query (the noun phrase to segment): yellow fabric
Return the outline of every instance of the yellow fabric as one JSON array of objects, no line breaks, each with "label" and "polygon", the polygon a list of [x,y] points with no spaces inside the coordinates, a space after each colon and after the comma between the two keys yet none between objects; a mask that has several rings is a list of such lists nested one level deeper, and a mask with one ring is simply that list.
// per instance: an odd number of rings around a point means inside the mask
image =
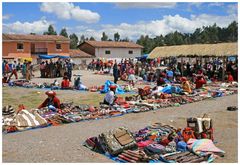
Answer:
[{"label": "yellow fabric", "polygon": [[186,81],[182,83],[182,87],[184,92],[192,93],[191,86],[189,82],[190,81]]}]

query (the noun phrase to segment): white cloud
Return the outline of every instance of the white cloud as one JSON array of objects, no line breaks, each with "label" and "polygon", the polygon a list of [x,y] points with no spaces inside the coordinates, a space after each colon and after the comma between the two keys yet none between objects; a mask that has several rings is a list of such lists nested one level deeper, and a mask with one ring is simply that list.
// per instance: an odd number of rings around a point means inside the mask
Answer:
[{"label": "white cloud", "polygon": [[37,21],[31,22],[23,22],[17,21],[13,23],[5,24],[3,24],[3,32],[6,33],[16,33],[25,34],[34,33],[41,34],[48,29],[49,25],[53,23],[51,22],[46,21],[48,20],[42,19]]},{"label": "white cloud", "polygon": [[218,2],[213,2],[208,5],[210,6],[215,6],[219,7],[224,5],[224,3]]},{"label": "white cloud", "polygon": [[176,6],[176,3],[174,2],[125,2],[121,3],[116,3],[116,6],[120,8],[172,8]]},{"label": "white cloud", "polygon": [[100,17],[101,16],[97,13],[89,10],[82,9],[78,6],[74,6],[74,4],[73,3],[63,2],[45,2],[41,4],[40,9],[40,10],[44,12],[51,13],[55,14],[59,19],[67,20],[72,19],[89,23],[95,23],[99,21]]},{"label": "white cloud", "polygon": [[10,17],[13,15],[5,14],[7,15],[3,15],[2,18],[3,20],[7,20],[11,18]]},{"label": "white cloud", "polygon": [[195,29],[203,26],[207,26],[212,25],[215,23],[221,27],[225,27],[229,25],[232,21],[237,20],[237,15],[222,16],[203,14],[197,16],[192,14],[191,18],[186,18],[179,15],[173,15],[175,16],[170,15],[164,16],[163,19],[154,20],[147,22],[142,21],[135,24],[122,23],[117,25],[112,25],[108,24],[102,25],[96,29],[84,27],[73,30],[74,33],[78,34],[78,36],[85,35],[87,38],[92,36],[99,41],[102,35],[102,32],[106,32],[106,33],[112,40],[114,33],[118,32],[122,38],[128,37],[129,39],[134,40],[138,39],[142,35],[149,35],[150,37],[154,37],[158,35],[165,35],[171,32],[178,31],[184,33],[192,33]]},{"label": "white cloud", "polygon": [[237,14],[238,8],[238,4],[230,4],[232,5],[228,5],[227,8],[227,13],[232,14]]}]

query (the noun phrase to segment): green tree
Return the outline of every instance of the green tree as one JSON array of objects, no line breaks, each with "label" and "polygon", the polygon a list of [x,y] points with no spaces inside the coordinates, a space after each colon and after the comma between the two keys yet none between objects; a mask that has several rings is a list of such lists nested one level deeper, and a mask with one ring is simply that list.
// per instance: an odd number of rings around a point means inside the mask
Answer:
[{"label": "green tree", "polygon": [[107,41],[108,39],[108,37],[105,33],[104,31],[102,34],[101,41]]},{"label": "green tree", "polygon": [[120,40],[120,36],[118,32],[114,34],[114,41],[119,41]]},{"label": "green tree", "polygon": [[89,40],[91,41],[95,41],[95,38],[91,36]]},{"label": "green tree", "polygon": [[79,44],[83,43],[85,40],[86,40],[84,35],[81,35]]},{"label": "green tree", "polygon": [[191,41],[191,43],[195,44],[196,43],[201,43],[201,37],[202,29],[200,28],[198,28],[194,31],[195,32],[190,35]]},{"label": "green tree", "polygon": [[63,36],[67,38],[68,38],[68,34],[66,28],[63,28],[60,33],[59,35]]},{"label": "green tree", "polygon": [[176,45],[180,45],[184,44],[183,36],[184,35],[178,32],[176,30],[173,34],[173,39]]},{"label": "green tree", "polygon": [[70,49],[77,49],[77,48],[79,41],[77,35],[74,33],[69,36],[70,40]]},{"label": "green tree", "polygon": [[236,42],[238,39],[238,23],[235,21],[233,21],[227,28],[228,36],[229,34],[228,40],[233,41],[231,42]]},{"label": "green tree", "polygon": [[154,45],[155,47],[162,46],[166,43],[164,43],[164,39],[163,35],[159,35],[161,36],[157,36],[153,39],[154,41]]},{"label": "green tree", "polygon": [[55,31],[53,26],[51,25],[49,25],[48,30],[48,31],[43,33],[43,35],[57,35],[57,32]]}]

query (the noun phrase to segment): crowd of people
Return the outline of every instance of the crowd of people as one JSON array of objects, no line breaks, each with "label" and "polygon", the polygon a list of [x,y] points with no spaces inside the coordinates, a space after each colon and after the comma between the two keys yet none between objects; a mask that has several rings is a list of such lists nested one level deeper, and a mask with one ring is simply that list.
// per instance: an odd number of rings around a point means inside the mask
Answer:
[{"label": "crowd of people", "polygon": [[[72,61],[68,59],[64,60],[59,59],[55,62],[46,60],[47,61],[42,61],[39,66],[40,73],[40,77],[42,78],[46,78],[67,77],[70,82],[72,79],[72,72],[74,65]],[[14,61],[10,63],[6,60],[3,60],[2,65],[2,72],[3,82],[6,83],[10,81],[13,75],[14,75],[16,80],[20,78],[19,74],[21,74],[23,79],[30,80],[35,76],[33,73],[33,68],[34,66],[31,61],[24,60],[23,64],[19,61],[14,60]]]},{"label": "crowd of people", "polygon": [[22,75],[23,79],[30,80],[31,80],[32,77],[34,77],[33,70],[33,66],[31,61],[23,60],[25,61],[21,64],[20,62],[12,61],[14,62],[10,63],[6,60],[3,60],[2,65],[2,75],[3,79],[2,79],[4,83],[6,83],[10,81],[13,75],[14,75],[16,80],[17,79],[19,78],[19,71]]},{"label": "crowd of people", "polygon": [[92,59],[92,61],[88,64],[87,68],[88,70],[97,71],[104,71],[109,73],[113,65],[113,60],[109,60],[105,59],[106,60],[102,59]]},{"label": "crowd of people", "polygon": [[67,76],[69,80],[70,82],[71,80],[73,67],[73,63],[72,60],[68,59],[62,60],[63,59],[59,59],[55,62],[51,61],[53,60],[51,58],[50,61],[46,60],[47,61],[42,61],[40,65],[40,70],[41,78],[53,78]]},{"label": "crowd of people", "polygon": [[[115,62],[113,66],[113,71],[114,83],[117,83],[118,79],[125,80],[129,81],[130,84],[134,86],[134,83],[137,77],[141,77],[145,81],[152,82],[156,82],[159,84],[165,83],[162,81],[165,77],[168,81],[172,82],[180,80],[181,77],[185,77],[190,80],[194,82],[200,76],[207,80],[211,80],[212,82],[221,81],[222,79],[223,68],[223,64],[221,60],[215,59],[211,61],[204,64],[200,64],[200,62],[192,63],[184,61],[182,65],[177,60],[173,58],[168,64],[165,60],[161,62],[159,59],[139,61],[136,62],[132,59],[124,59],[119,63]],[[229,61],[226,65],[225,75],[224,80],[229,81],[238,81],[238,76],[237,61],[233,62]],[[160,66],[166,66],[161,68]]]}]

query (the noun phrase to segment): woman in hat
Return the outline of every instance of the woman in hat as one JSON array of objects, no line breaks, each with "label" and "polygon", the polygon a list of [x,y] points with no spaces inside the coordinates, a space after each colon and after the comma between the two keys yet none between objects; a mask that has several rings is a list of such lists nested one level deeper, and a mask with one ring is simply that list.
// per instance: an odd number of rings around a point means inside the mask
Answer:
[{"label": "woman in hat", "polygon": [[115,94],[115,93],[117,86],[113,85],[110,85],[110,91],[105,95],[104,99],[103,104],[112,105],[113,105],[115,101],[117,98]]},{"label": "woman in hat", "polygon": [[50,106],[50,105],[55,107],[56,108],[60,108],[60,101],[56,96],[56,92],[52,91],[47,91],[45,94],[49,97],[37,108],[39,109],[45,107]]}]

